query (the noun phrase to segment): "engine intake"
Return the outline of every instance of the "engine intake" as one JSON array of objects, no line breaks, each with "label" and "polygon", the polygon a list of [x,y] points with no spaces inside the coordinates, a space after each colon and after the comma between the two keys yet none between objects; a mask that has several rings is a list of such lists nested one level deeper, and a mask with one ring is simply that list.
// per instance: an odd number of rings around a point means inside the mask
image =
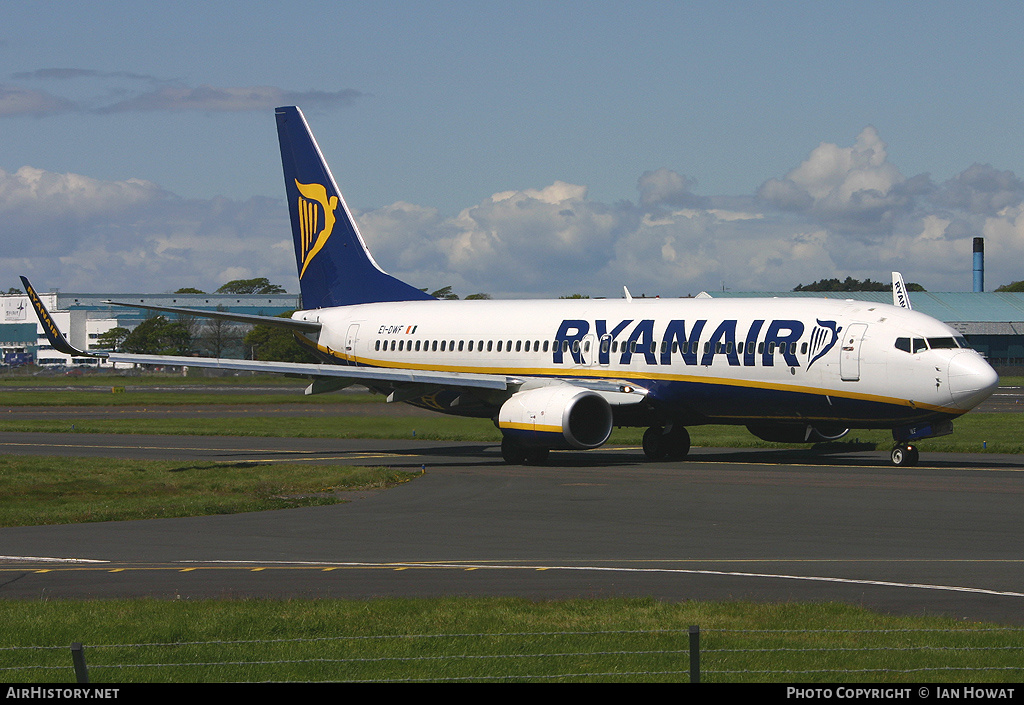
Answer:
[{"label": "engine intake", "polygon": [[498,416],[498,426],[506,436],[514,437],[526,447],[552,448],[591,449],[603,445],[609,438],[613,424],[611,406],[601,395],[593,391],[563,384],[517,392],[501,406]]}]

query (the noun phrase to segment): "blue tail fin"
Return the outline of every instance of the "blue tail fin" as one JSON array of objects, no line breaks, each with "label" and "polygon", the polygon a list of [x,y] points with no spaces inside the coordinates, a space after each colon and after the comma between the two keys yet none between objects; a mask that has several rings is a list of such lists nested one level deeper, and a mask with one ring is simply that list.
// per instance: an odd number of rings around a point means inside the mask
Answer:
[{"label": "blue tail fin", "polygon": [[307,309],[375,302],[431,299],[429,295],[385,273],[372,258],[301,111],[296,106],[276,108],[276,118],[301,291],[303,308]]}]

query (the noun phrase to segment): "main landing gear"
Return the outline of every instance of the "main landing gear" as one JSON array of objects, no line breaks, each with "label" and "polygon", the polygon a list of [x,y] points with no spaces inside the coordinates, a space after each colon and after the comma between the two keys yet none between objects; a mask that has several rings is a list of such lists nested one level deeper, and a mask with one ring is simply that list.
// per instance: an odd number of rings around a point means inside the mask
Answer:
[{"label": "main landing gear", "polygon": [[896,444],[891,452],[891,460],[893,465],[903,467],[915,466],[918,464],[919,454],[917,447],[909,444]]},{"label": "main landing gear", "polygon": [[643,449],[647,459],[652,461],[667,460],[678,460],[683,458],[688,454],[690,447],[690,437],[685,427],[672,424],[664,426],[653,426],[647,429],[643,436]]},{"label": "main landing gear", "polygon": [[508,436],[504,436],[501,445],[501,452],[503,460],[508,464],[519,465],[525,464],[532,465],[540,465],[545,463],[549,454],[549,449],[545,448],[536,448],[526,446],[516,439]]}]

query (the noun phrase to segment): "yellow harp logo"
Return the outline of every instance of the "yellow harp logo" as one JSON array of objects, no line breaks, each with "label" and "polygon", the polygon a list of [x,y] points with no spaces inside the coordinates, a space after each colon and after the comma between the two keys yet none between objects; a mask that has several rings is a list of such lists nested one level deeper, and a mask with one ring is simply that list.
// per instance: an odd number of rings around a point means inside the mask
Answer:
[{"label": "yellow harp logo", "polygon": [[[321,250],[332,233],[336,220],[334,212],[338,205],[338,196],[327,197],[326,187],[319,184],[304,184],[294,180],[300,195],[297,203],[300,232],[300,256],[303,264],[299,276],[301,280],[309,264],[316,255]],[[323,212],[323,226],[320,230],[320,212]]]}]

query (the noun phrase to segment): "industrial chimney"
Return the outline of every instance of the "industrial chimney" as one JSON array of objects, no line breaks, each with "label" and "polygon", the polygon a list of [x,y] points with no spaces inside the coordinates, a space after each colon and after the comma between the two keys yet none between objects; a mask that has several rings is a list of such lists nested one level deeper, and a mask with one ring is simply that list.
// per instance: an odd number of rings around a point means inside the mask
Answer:
[{"label": "industrial chimney", "polygon": [[984,292],[984,238],[976,236],[973,240],[973,292]]}]

